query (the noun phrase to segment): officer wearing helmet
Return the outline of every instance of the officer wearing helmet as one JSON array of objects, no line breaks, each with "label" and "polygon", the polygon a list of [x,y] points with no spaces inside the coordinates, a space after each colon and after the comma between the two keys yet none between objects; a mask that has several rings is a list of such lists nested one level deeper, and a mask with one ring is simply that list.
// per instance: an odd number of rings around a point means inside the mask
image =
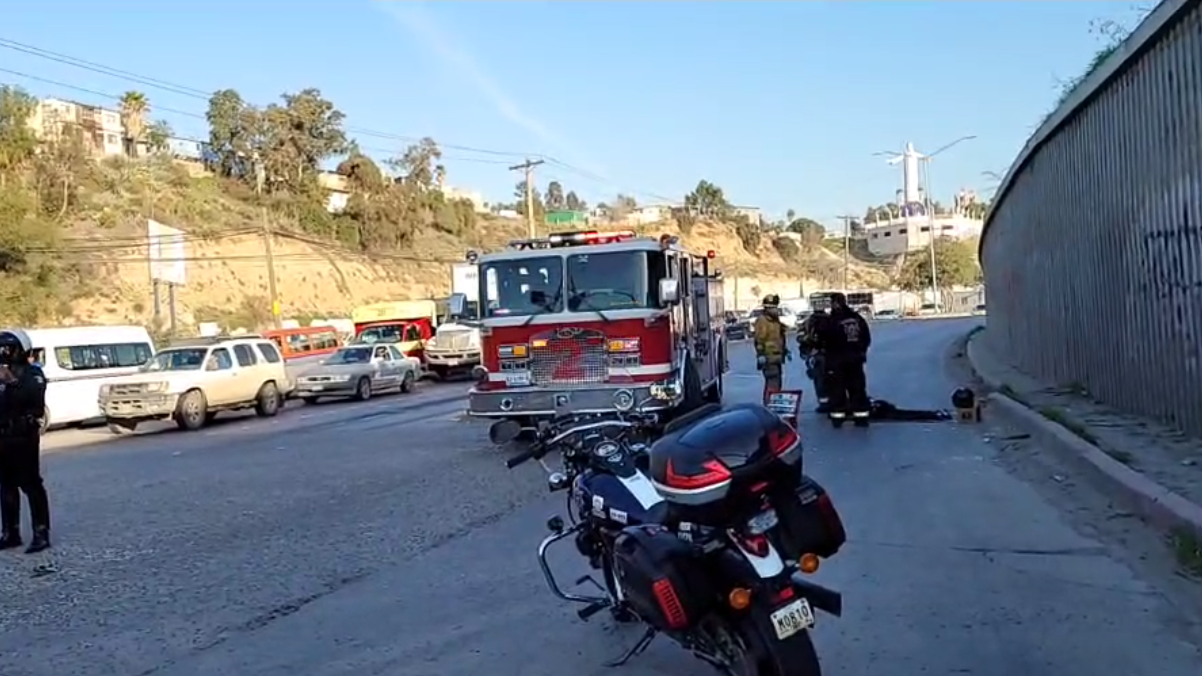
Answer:
[{"label": "officer wearing helmet", "polygon": [[871,412],[871,402],[868,395],[864,368],[872,339],[869,325],[861,315],[849,307],[845,294],[838,292],[831,294],[831,308],[830,317],[826,324],[822,344],[825,353],[828,372],[829,416],[836,426],[841,425],[850,415],[857,426],[868,426]]},{"label": "officer wearing helmet", "polygon": [[0,333],[0,550],[17,548],[23,544],[20,529],[21,493],[25,495],[29,505],[33,537],[25,553],[38,553],[50,547],[49,531],[50,521],[48,498],[40,472],[40,443],[41,419],[44,415],[46,382],[42,369],[31,361],[31,343],[27,333],[19,329],[2,329]]},{"label": "officer wearing helmet", "polygon": [[765,381],[764,390],[765,400],[769,392],[782,390],[783,384],[783,362],[792,358],[787,345],[787,329],[780,319],[780,297],[772,293],[763,299],[762,314],[756,320],[753,329],[757,359],[757,366],[763,373]]},{"label": "officer wearing helmet", "polygon": [[830,317],[824,308],[819,307],[814,309],[811,315],[804,322],[797,336],[800,352],[806,361],[806,373],[813,383],[818,403],[818,413],[829,413],[828,374],[829,370],[823,343]]}]

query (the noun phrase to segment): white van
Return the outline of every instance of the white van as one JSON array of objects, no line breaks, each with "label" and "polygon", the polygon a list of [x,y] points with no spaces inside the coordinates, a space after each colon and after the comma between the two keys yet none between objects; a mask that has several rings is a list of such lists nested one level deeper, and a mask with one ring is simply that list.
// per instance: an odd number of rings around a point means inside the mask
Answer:
[{"label": "white van", "polygon": [[41,365],[47,380],[46,411],[43,427],[75,424],[103,417],[98,402],[100,386],[124,375],[134,373],[154,355],[154,345],[147,330],[140,326],[91,326],[26,330],[31,340],[35,361]]}]

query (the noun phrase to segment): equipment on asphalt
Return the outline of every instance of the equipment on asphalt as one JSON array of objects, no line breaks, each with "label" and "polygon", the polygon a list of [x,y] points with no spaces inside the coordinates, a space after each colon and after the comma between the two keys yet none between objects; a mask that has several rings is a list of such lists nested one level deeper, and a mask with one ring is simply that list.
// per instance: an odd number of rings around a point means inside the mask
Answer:
[{"label": "equipment on asphalt", "polygon": [[[759,676],[817,676],[822,672],[809,632],[815,622],[815,608],[839,617],[842,609],[842,594],[807,580],[823,559],[833,556],[847,539],[840,516],[823,487],[802,473],[802,442],[796,430],[759,403],[723,407],[712,403],[672,421],[662,429],[663,436],[648,447],[647,438],[660,430],[657,416],[641,410],[605,415],[565,414],[544,427],[531,447],[506,462],[510,468],[534,458],[548,471],[548,489],[567,492],[567,521],[557,514],[546,521],[550,533],[537,548],[540,567],[553,595],[585,606],[576,613],[583,621],[606,609],[620,622],[640,622],[646,629],[640,640],[609,666],[621,665],[641,652],[660,633],[727,674]],[[547,563],[547,548],[569,537],[603,581],[585,575],[576,584],[593,584],[600,594],[580,594],[563,590]],[[521,429],[515,422],[494,426],[493,441],[513,440]],[[553,450],[561,453],[563,470],[553,472],[542,459]]]}]

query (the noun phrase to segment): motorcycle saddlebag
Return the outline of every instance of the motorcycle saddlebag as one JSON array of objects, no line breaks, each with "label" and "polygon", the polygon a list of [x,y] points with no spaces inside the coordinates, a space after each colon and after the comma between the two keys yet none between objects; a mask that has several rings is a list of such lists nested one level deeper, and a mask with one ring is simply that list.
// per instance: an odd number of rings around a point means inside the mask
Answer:
[{"label": "motorcycle saddlebag", "polygon": [[615,571],[626,599],[636,613],[651,626],[664,631],[678,631],[687,629],[709,611],[715,597],[710,591],[701,562],[701,551],[691,543],[686,542],[661,525],[636,525],[625,528],[615,540],[614,551]]},{"label": "motorcycle saddlebag", "polygon": [[804,474],[795,493],[775,504],[780,526],[781,545],[786,557],[796,561],[804,554],[814,554],[822,558],[828,558],[836,554],[846,541],[846,532],[841,518],[829,495],[821,485]]}]

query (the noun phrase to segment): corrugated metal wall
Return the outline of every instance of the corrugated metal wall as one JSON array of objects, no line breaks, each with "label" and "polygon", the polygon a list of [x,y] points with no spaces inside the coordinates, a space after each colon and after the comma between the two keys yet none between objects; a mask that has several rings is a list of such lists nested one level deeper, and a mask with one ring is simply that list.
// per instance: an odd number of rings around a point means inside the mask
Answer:
[{"label": "corrugated metal wall", "polygon": [[1037,133],[1003,185],[982,241],[982,258],[989,297],[987,340],[1016,366],[1051,383],[1083,385],[1094,397],[1123,410],[1150,416],[1202,436],[1202,12],[1199,1],[1164,2],[1144,23],[1159,22],[1138,46],[1133,37],[1108,82],[1095,83],[1095,96],[1080,100],[1055,131]]}]

